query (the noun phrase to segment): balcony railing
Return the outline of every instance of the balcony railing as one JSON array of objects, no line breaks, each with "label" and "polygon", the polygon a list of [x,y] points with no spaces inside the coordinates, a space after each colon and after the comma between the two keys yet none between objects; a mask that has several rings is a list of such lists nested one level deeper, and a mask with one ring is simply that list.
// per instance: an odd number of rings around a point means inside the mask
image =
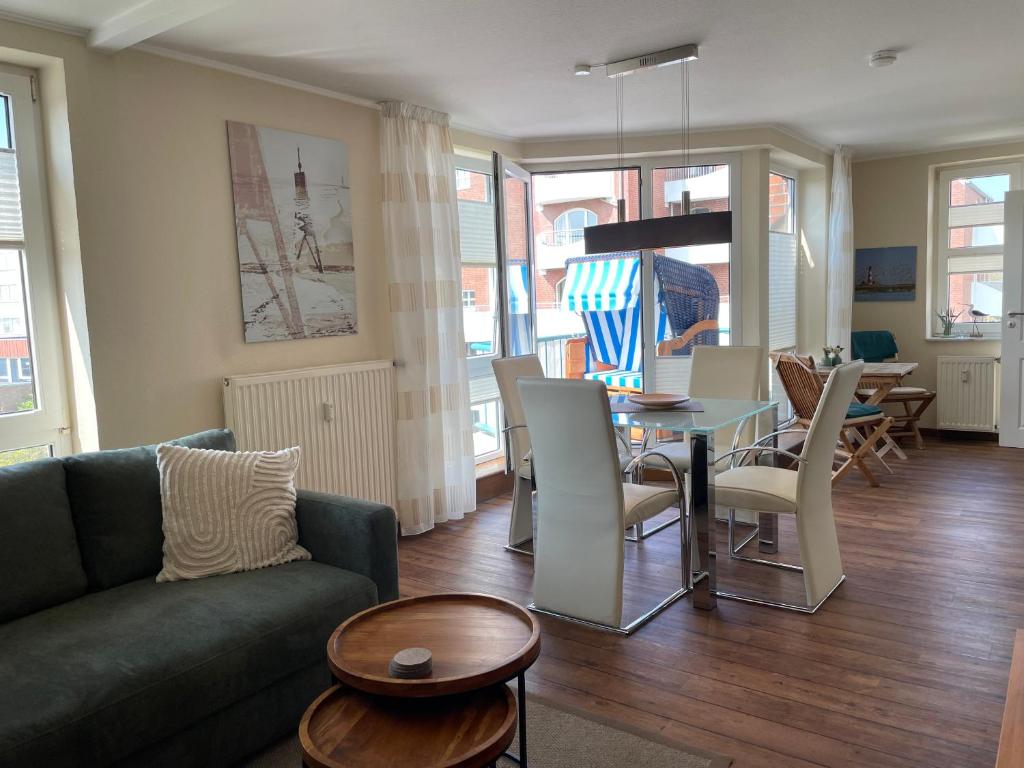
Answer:
[{"label": "balcony railing", "polygon": [[585,230],[581,229],[557,230],[549,232],[543,234],[541,240],[542,245],[553,247],[561,247],[574,244],[583,240]]}]

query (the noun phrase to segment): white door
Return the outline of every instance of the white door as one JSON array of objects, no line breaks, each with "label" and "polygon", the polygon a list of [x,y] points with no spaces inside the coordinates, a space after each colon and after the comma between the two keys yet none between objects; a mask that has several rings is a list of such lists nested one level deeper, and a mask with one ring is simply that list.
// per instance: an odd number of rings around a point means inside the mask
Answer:
[{"label": "white door", "polygon": [[49,245],[39,112],[29,75],[0,68],[0,466],[51,455],[59,455],[69,450],[61,344],[53,264]]},{"label": "white door", "polygon": [[1011,447],[1024,448],[1024,378],[1021,373],[1024,368],[1024,191],[1010,191],[1005,195],[1005,248],[1003,262],[1004,279],[1002,345],[1002,370],[999,439],[1000,445]]}]

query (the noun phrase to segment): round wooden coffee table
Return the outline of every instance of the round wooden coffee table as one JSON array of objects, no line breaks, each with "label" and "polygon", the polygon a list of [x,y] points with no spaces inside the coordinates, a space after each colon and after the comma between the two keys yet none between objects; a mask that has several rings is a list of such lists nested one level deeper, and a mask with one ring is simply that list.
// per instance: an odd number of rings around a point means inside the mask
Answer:
[{"label": "round wooden coffee table", "polygon": [[493,765],[513,741],[516,723],[516,701],[507,685],[495,685],[469,693],[433,699],[398,699],[375,696],[340,686],[329,688],[307,709],[298,728],[304,763],[310,768],[381,768],[406,765],[428,768],[480,768]]},{"label": "round wooden coffee table", "polygon": [[[540,627],[535,618],[521,606],[501,598],[481,594],[449,593],[402,599],[376,606],[351,617],[335,631],[328,642],[328,663],[333,674],[343,685],[374,695],[401,699],[445,697],[477,691],[517,679],[520,765],[527,766],[525,672],[540,655]],[[388,664],[396,652],[409,647],[423,647],[431,650],[434,669],[429,677],[418,679],[399,679],[388,676]]]}]

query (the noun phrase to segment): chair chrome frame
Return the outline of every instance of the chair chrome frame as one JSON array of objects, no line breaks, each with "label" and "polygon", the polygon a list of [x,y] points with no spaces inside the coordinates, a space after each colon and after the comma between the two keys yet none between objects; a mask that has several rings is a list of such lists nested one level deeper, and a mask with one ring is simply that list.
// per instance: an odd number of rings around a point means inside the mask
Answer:
[{"label": "chair chrome frame", "polygon": [[[843,582],[846,577],[844,573],[819,602],[813,605],[790,603],[783,601],[776,601],[744,594],[718,591],[716,596],[726,599],[809,614],[815,613]],[[734,545],[735,509],[730,509],[728,516],[729,558],[742,561],[775,568],[792,572],[803,573],[803,566],[789,563],[742,555],[740,551],[760,532],[757,530],[738,545]],[[795,429],[783,429],[769,434],[747,447],[732,450],[720,457],[716,461],[735,455],[765,452],[784,456],[798,463],[807,463],[806,459],[791,452],[774,446],[759,445],[766,440],[776,440],[779,435],[787,433],[802,433],[807,430]]]},{"label": "chair chrome frame", "polygon": [[[509,534],[508,543],[504,548],[508,551],[532,556],[533,552],[521,546],[527,542],[532,542],[534,537],[533,512],[533,502],[534,480],[522,477],[518,467],[511,467],[514,476],[512,508],[509,523]],[[528,499],[530,527],[530,537],[525,539],[521,538],[521,531],[518,536],[516,530],[517,522],[521,527],[522,521],[518,518],[524,511],[520,505],[525,505]],[[511,425],[502,430],[507,445],[510,433],[518,429],[526,429],[526,425]]]},{"label": "chair chrome frame", "polygon": [[680,519],[685,518],[687,524],[681,525],[680,534],[682,581],[682,586],[663,599],[656,605],[625,625],[615,626],[582,619],[554,611],[539,608],[532,602],[527,605],[528,610],[540,614],[554,617],[582,625],[626,636],[631,635],[667,608],[692,591],[694,581],[692,569],[691,535],[689,521],[684,504],[685,495],[684,491],[685,485],[679,473],[667,458],[655,450],[650,450],[642,453],[634,458],[624,470],[624,474],[630,474],[642,466],[643,459],[652,455],[659,455],[672,467],[670,471],[676,484],[677,501],[680,506]]}]

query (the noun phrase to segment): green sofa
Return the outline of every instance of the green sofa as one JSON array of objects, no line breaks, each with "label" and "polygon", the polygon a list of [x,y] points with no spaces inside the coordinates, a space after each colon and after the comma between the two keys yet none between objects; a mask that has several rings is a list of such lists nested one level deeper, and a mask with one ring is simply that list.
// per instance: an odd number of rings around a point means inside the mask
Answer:
[{"label": "green sofa", "polygon": [[[300,543],[310,551],[314,560],[192,581],[155,583],[162,559],[161,502],[154,445],[42,460],[0,469],[0,768],[134,766],[227,767],[294,731],[305,707],[329,684],[325,645],[335,626],[355,612],[397,597],[396,519],[387,506],[299,490],[297,510]],[[234,450],[234,436],[227,430],[212,430],[172,442],[191,447]]]}]

